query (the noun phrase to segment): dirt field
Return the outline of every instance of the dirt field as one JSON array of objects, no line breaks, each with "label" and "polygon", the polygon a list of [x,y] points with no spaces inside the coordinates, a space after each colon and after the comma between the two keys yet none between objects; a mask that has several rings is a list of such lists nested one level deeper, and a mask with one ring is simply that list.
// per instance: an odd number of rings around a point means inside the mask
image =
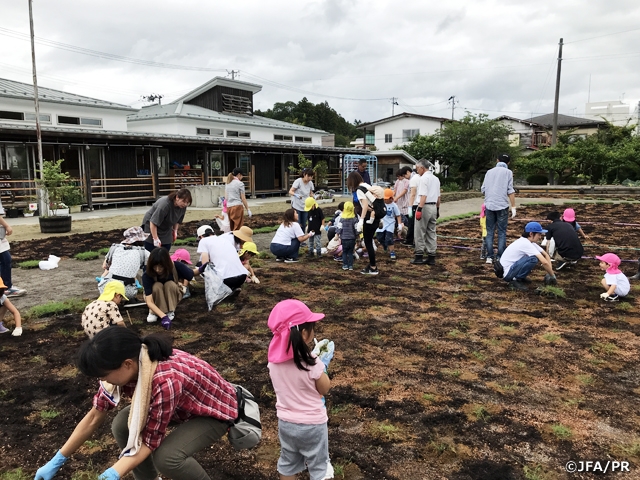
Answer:
[{"label": "dirt field", "polygon": [[[319,325],[318,337],[336,341],[336,355],[329,371],[333,383],[328,398],[330,453],[339,479],[535,479],[640,478],[640,417],[636,411],[640,390],[637,363],[640,329],[637,284],[625,301],[612,305],[599,300],[601,272],[595,260],[585,259],[571,270],[558,272],[559,286],[566,298],[537,295],[534,290],[541,282],[543,270],[535,269],[530,292],[511,292],[479,258],[479,226],[477,218],[438,226],[439,247],[436,267],[409,265],[410,249],[398,247],[398,261],[392,262],[380,251],[379,276],[365,277],[356,272],[345,272],[330,258],[285,265],[261,259],[253,263],[262,284],[247,286],[236,300],[207,312],[201,288],[179,305],[172,333],[176,346],[202,357],[216,367],[226,379],[243,384],[259,398],[265,437],[255,450],[236,453],[223,441],[197,457],[213,479],[273,479],[279,451],[275,399],[266,368],[267,349],[271,336],[266,324],[269,311],[278,300],[295,297],[328,316]],[[97,382],[80,375],[74,367],[74,355],[84,338],[78,314],[68,314],[42,321],[25,322],[25,334],[17,339],[4,334],[0,340],[0,429],[5,437],[0,448],[0,473],[20,467],[31,475],[54,454],[89,407]],[[635,205],[586,205],[575,207],[578,220],[590,236],[585,255],[592,258],[613,248],[625,261],[621,268],[629,275],[635,273],[637,255]],[[115,460],[118,452],[107,423],[62,469],[59,478],[71,478],[89,467],[101,472]],[[119,241],[120,229],[111,234],[95,233],[89,240],[82,236],[45,243],[36,241],[11,248],[15,258],[45,258],[50,253],[66,256]],[[30,296],[44,296],[49,288],[69,289],[68,283],[85,281],[62,267],[77,260],[63,260],[58,271],[14,273],[35,276]],[[600,475],[566,473],[564,467],[569,460],[617,460],[630,462],[630,472]],[[550,207],[519,207],[517,219],[509,221],[509,241],[516,239],[527,220],[543,220]],[[143,334],[161,330],[145,323],[146,310],[131,308],[132,328]],[[253,221],[272,225],[275,217]],[[186,226],[195,232],[197,221]]]}]

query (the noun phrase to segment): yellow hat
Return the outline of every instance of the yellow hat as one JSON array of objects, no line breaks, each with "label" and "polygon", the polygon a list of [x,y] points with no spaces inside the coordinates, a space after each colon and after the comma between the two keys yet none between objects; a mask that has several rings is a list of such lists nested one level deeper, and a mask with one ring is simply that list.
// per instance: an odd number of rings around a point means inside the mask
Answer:
[{"label": "yellow hat", "polygon": [[315,206],[317,206],[317,203],[313,197],[308,197],[305,201],[305,211],[309,211]]},{"label": "yellow hat", "polygon": [[242,256],[245,252],[249,252],[258,255],[257,245],[253,242],[245,242],[242,248],[239,252],[239,256]]},{"label": "yellow hat", "polygon": [[102,294],[98,298],[98,300],[108,302],[113,300],[115,294],[120,294],[126,301],[130,300],[125,296],[125,287],[123,283],[117,280],[113,280],[108,282],[105,286]]}]

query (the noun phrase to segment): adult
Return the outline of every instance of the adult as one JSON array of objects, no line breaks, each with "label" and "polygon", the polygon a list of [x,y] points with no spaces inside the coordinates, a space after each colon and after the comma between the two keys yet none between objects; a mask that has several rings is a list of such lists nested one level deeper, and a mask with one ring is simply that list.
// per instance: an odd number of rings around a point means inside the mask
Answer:
[{"label": "adult", "polygon": [[174,318],[177,304],[181,301],[189,283],[193,279],[194,274],[191,268],[179,261],[172,261],[168,251],[163,248],[156,248],[150,253],[145,272],[142,277],[142,284],[144,291],[144,298],[149,310],[147,323],[155,323],[159,317],[164,328],[169,329]]},{"label": "adult", "polygon": [[[99,390],[93,399],[93,407],[78,424],[69,438],[52,459],[37,471],[35,480],[50,480],[72,454],[84,444],[106,420],[109,411],[115,409],[123,397],[133,397],[131,404],[120,410],[113,420],[111,430],[122,453],[120,459],[99,476],[105,480],[119,480],[132,471],[136,479],[156,479],[160,476],[178,479],[210,479],[193,455],[208,448],[225,434],[229,426],[238,416],[236,388],[227,381],[208,363],[186,352],[172,348],[172,339],[158,334],[141,337],[128,328],[106,328],[82,345],[79,353],[78,368],[84,375],[101,379]],[[171,423],[171,433],[166,434]]]},{"label": "adult", "polygon": [[252,214],[247,202],[245,194],[245,186],[242,181],[243,177],[243,171],[239,168],[235,168],[231,173],[229,177],[230,180],[225,187],[225,199],[226,199],[230,230],[238,229],[243,225],[244,217],[244,210],[247,209],[247,215],[251,218]]},{"label": "adult", "polygon": [[440,196],[440,182],[438,178],[433,172],[433,165],[429,162],[424,159],[418,162],[424,172],[421,176],[418,191],[419,202],[415,214],[415,223],[414,232],[415,248],[414,257],[411,261],[412,264],[425,264],[433,266],[435,263],[437,246],[436,223],[439,216]]},{"label": "adult", "polygon": [[363,181],[364,182],[370,185],[372,185],[372,184],[368,170],[368,163],[366,159],[360,159],[358,162],[357,172],[359,173]]},{"label": "adult", "polygon": [[547,226],[546,241],[547,239],[546,251],[552,260],[556,254],[560,257],[557,261],[556,270],[560,270],[570,264],[574,264],[581,258],[584,253],[584,248],[573,225],[561,220],[560,212],[554,211],[547,214],[547,219],[553,222]]},{"label": "adult", "polygon": [[106,284],[113,280],[117,280],[123,284],[125,288],[125,294],[132,302],[136,297],[138,288],[136,284],[136,279],[139,273],[140,269],[144,267],[149,256],[149,251],[142,245],[148,236],[141,227],[131,227],[123,232],[124,239],[120,244],[112,244],[109,250],[102,265],[104,272],[98,286],[100,293],[103,293]]},{"label": "adult", "polygon": [[88,304],[84,310],[81,319],[82,326],[86,334],[91,338],[100,331],[112,325],[125,327],[124,321],[120,313],[118,306],[123,300],[128,301],[125,291],[125,287],[120,281],[112,280],[106,284],[102,294],[94,301]]},{"label": "adult", "polygon": [[362,228],[363,238],[368,255],[369,263],[360,273],[363,274],[377,275],[379,271],[376,264],[376,258],[373,240],[375,232],[379,225],[381,219],[371,219],[371,214],[373,210],[373,206],[369,201],[366,194],[363,189],[368,192],[372,185],[365,183],[358,172],[355,171],[350,173],[347,179],[347,188],[353,192],[355,192],[362,209],[360,220],[360,225]]},{"label": "adult", "polygon": [[419,168],[415,165],[415,170],[409,171],[409,201],[408,201],[410,208],[408,211],[409,218],[407,235],[403,244],[411,246],[414,244],[415,216],[415,213],[418,206],[419,198],[417,194],[421,176],[426,170],[423,166]]},{"label": "adult", "polygon": [[200,227],[198,233],[203,233],[198,245],[197,252],[201,255],[200,259],[203,266],[210,262],[215,272],[231,290],[237,290],[236,295],[245,282],[249,272],[242,264],[235,247],[235,243],[231,242],[226,238],[228,234],[217,236],[213,235],[213,229],[209,226],[203,226],[208,228]]},{"label": "adult", "polygon": [[301,171],[301,176],[295,180],[289,192],[292,196],[291,201],[291,206],[296,210],[299,224],[303,232],[306,229],[308,218],[308,211],[305,210],[305,202],[307,198],[312,197],[315,188],[313,183],[314,171],[310,168],[306,168]]},{"label": "adult", "polygon": [[509,210],[509,206],[511,206],[511,218],[516,217],[515,191],[513,185],[513,173],[509,170],[510,156],[506,154],[502,154],[498,156],[496,166],[488,171],[485,176],[481,190],[484,195],[487,234],[486,238],[487,252],[487,258],[486,263],[493,263],[494,251],[493,245],[494,237],[494,232],[497,226],[498,232],[498,245],[497,258],[501,257],[506,247],[506,238]]},{"label": "adult", "polygon": [[314,232],[304,233],[298,221],[298,214],[297,210],[290,208],[285,211],[283,215],[283,221],[278,228],[270,244],[270,250],[272,254],[276,256],[276,262],[294,263],[298,261],[299,251],[300,244],[313,236]]},{"label": "adult", "polygon": [[7,298],[23,296],[27,291],[12,284],[12,257],[10,251],[10,245],[6,237],[12,235],[13,231],[11,226],[4,220],[5,211],[0,200],[0,275],[6,288],[5,294]]},{"label": "adult", "polygon": [[511,288],[518,290],[528,290],[527,285],[530,281],[527,277],[532,270],[539,262],[551,278],[555,280],[555,275],[552,268],[550,257],[538,243],[547,231],[542,229],[541,225],[537,222],[528,222],[525,227],[522,236],[508,246],[504,251],[499,261],[504,271],[503,278],[508,283]]},{"label": "adult", "polygon": [[187,208],[192,202],[192,197],[189,190],[184,188],[176,191],[165,197],[160,197],[146,213],[143,219],[142,225],[144,232],[149,234],[144,243],[145,248],[150,251],[157,247],[161,247],[169,251],[173,243],[177,238],[180,225],[183,221]]},{"label": "adult", "polygon": [[410,179],[409,181],[411,170],[407,167],[403,167],[397,171],[396,175],[397,179],[393,189],[394,195],[393,200],[399,208],[402,221],[403,224],[407,224],[408,220],[410,186]]},{"label": "adult", "polygon": [[221,234],[220,237],[226,239],[236,250],[238,252],[242,249],[245,242],[253,242],[253,230],[247,226],[243,226],[238,229],[227,233]]}]

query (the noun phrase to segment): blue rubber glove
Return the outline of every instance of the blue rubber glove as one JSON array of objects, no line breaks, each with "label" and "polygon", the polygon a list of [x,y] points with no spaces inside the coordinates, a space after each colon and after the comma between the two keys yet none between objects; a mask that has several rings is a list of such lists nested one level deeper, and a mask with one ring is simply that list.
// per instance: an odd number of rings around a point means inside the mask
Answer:
[{"label": "blue rubber glove", "polygon": [[169,330],[171,326],[171,320],[168,315],[165,315],[161,320],[161,325],[167,330]]},{"label": "blue rubber glove", "polygon": [[120,480],[120,476],[119,475],[115,469],[111,467],[104,472],[99,476],[99,480]]},{"label": "blue rubber glove", "polygon": [[[325,366],[325,369],[327,369],[334,355],[335,346],[333,341],[329,341],[328,339],[324,339],[317,343],[314,348],[312,352],[320,359]],[[320,349],[326,346],[326,351],[320,352]]]},{"label": "blue rubber glove", "polygon": [[67,459],[59,450],[54,457],[45,465],[37,470],[34,480],[51,480],[62,466],[67,460]]}]

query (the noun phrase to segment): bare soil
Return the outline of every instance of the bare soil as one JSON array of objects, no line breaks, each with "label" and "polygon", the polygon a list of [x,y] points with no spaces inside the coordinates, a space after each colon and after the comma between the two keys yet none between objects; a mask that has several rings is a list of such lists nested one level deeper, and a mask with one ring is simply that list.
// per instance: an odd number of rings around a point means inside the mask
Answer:
[{"label": "bare soil", "polygon": [[[600,475],[596,478],[639,479],[640,457],[640,417],[637,412],[640,374],[637,367],[640,327],[637,284],[622,302],[610,304],[599,299],[601,273],[595,260],[585,259],[571,269],[557,272],[564,299],[534,293],[545,272],[535,269],[530,292],[513,292],[479,259],[480,235],[478,218],[438,225],[439,247],[436,267],[409,265],[411,250],[398,244],[398,260],[393,262],[379,250],[380,275],[371,277],[344,271],[330,257],[289,265],[258,259],[253,264],[262,284],[246,286],[238,298],[207,312],[201,287],[178,306],[172,334],[176,345],[209,361],[228,380],[241,383],[257,396],[261,409],[265,436],[255,450],[236,453],[223,441],[197,456],[213,479],[277,479],[275,467],[279,452],[275,399],[266,367],[270,333],[266,325],[269,310],[280,300],[295,297],[328,316],[319,325],[318,337],[334,339],[337,352],[329,370],[333,386],[328,396],[330,454],[340,479],[595,479],[591,474],[567,474],[563,466],[570,460],[629,460],[631,472]],[[23,337],[2,336],[0,340],[0,429],[5,437],[0,447],[0,473],[20,467],[31,475],[56,452],[91,405],[97,382],[78,373],[74,366],[74,355],[84,338],[78,313],[25,323]],[[578,220],[590,236],[585,255],[591,258],[612,249],[625,260],[621,269],[631,276],[637,269],[637,226],[615,224],[636,224],[635,206],[629,205],[575,205]],[[41,281],[27,295],[42,297],[58,283],[67,294],[71,284],[81,281],[72,254],[120,241],[121,230],[62,239],[12,243],[13,258],[45,258],[50,252],[65,258],[56,272],[15,272],[17,278],[33,275]],[[106,423],[91,443],[87,443],[61,470],[61,478],[69,478],[89,467],[101,472],[115,461],[118,451]],[[550,206],[525,206],[509,224],[509,242],[517,238],[527,220],[544,220]],[[145,309],[129,309],[134,330],[144,335],[162,329],[145,323]],[[255,216],[256,225],[277,223],[277,218]],[[185,230],[195,232],[197,221]]]}]

